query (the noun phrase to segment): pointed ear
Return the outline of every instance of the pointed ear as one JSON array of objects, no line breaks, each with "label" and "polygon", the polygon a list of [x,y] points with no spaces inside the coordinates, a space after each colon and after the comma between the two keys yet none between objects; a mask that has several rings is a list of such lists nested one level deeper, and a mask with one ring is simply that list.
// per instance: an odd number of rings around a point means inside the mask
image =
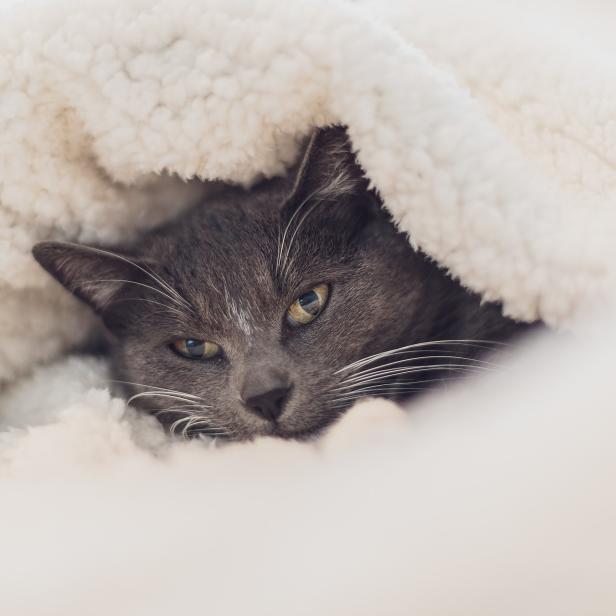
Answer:
[{"label": "pointed ear", "polygon": [[129,256],[95,247],[65,242],[46,241],[36,244],[32,250],[33,255],[42,267],[46,270],[74,295],[91,306],[98,313],[103,312],[125,284],[146,277],[145,263],[137,261]]},{"label": "pointed ear", "polygon": [[297,168],[293,187],[290,195],[286,202],[298,204],[307,199],[330,200],[336,200],[345,196],[349,196],[367,188],[368,182],[352,151],[352,147],[345,128],[341,126],[334,126],[315,130],[308,140],[303,156]]}]

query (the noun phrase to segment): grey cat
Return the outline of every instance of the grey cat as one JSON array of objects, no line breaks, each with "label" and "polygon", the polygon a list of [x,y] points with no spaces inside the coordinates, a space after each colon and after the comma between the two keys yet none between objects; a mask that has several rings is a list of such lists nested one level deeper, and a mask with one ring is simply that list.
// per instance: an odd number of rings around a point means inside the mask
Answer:
[{"label": "grey cat", "polygon": [[164,425],[188,435],[203,434],[241,440],[264,434],[301,439],[321,432],[363,395],[402,399],[459,374],[482,369],[488,365],[480,357],[500,341],[506,340],[527,327],[503,317],[497,305],[484,304],[409,244],[406,236],[397,231],[355,159],[344,128],[332,127],[314,132],[298,165],[287,177],[267,180],[248,190],[229,186],[173,223],[152,231],[128,249],[112,249],[57,242],[38,243],[32,251],[38,262],[70,291],[94,309],[105,325],[114,374],[134,405],[157,416]]}]

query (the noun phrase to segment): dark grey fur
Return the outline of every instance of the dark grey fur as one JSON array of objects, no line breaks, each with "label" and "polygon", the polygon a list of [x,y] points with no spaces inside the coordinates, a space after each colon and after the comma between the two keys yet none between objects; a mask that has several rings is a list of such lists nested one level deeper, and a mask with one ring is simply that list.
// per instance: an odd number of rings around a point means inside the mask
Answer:
[{"label": "dark grey fur", "polygon": [[[113,249],[113,253],[128,256],[130,262],[75,244],[44,242],[34,247],[34,255],[44,268],[98,312],[107,329],[116,380],[141,384],[124,386],[128,394],[151,393],[135,400],[136,405],[155,414],[167,425],[195,415],[203,421],[175,423],[190,433],[216,433],[242,440],[262,433],[301,438],[315,433],[333,422],[357,396],[374,393],[397,398],[454,374],[456,365],[475,369],[484,365],[474,360],[486,345],[436,344],[374,361],[362,369],[370,369],[399,360],[398,367],[443,366],[409,374],[389,374],[354,390],[345,380],[358,370],[340,370],[363,357],[413,344],[441,340],[505,340],[525,327],[503,317],[497,305],[481,305],[478,297],[465,290],[421,254],[411,249],[405,235],[398,233],[366,181],[351,152],[344,130],[337,127],[316,132],[302,161],[289,177],[265,181],[249,190],[230,186],[174,223],[151,232],[129,250]],[[329,300],[321,315],[309,325],[292,328],[284,320],[288,306],[300,295],[323,281],[331,285]],[[263,417],[246,406],[246,389],[266,390],[282,386],[287,393],[277,422]],[[222,356],[209,360],[190,360],[177,355],[168,346],[177,337],[213,340],[223,348]],[[286,266],[279,257],[280,239],[292,216],[301,207],[288,229],[282,257],[289,251]],[[167,283],[184,301],[152,280],[150,271]],[[167,390],[183,392],[190,397],[169,398]]]}]

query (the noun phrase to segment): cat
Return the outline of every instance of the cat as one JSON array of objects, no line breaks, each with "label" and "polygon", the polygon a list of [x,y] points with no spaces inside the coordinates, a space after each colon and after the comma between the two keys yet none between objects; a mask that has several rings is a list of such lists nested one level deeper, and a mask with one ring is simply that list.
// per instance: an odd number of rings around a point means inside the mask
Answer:
[{"label": "cat", "polygon": [[264,180],[250,189],[229,185],[173,222],[152,231],[128,248],[106,248],[62,242],[41,242],[32,249],[37,261],[73,294],[91,306],[105,325],[113,374],[132,405],[154,415],[173,432],[239,440],[265,435],[303,439],[319,434],[361,397],[380,396],[401,400],[458,375],[490,368],[482,355],[529,327],[504,317],[498,305],[483,303],[424,255],[412,248],[406,235],[398,231],[355,158],[344,126],[317,129],[308,140],[301,160],[287,176]]}]

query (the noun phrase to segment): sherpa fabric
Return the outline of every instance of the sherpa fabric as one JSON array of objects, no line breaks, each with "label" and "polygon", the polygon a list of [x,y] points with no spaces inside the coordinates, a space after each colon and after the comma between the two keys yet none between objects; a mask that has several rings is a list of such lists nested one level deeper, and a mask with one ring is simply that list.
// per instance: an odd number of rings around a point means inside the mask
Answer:
[{"label": "sherpa fabric", "polygon": [[[616,276],[616,44],[613,37],[616,12],[609,2],[447,0],[364,1],[184,0],[0,1],[0,427],[0,613],[9,615],[230,614],[613,614],[616,609],[616,499],[614,495],[616,412],[612,388],[616,329],[612,300]],[[201,178],[245,183],[282,172],[296,159],[299,141],[315,126],[345,123],[362,165],[409,239],[486,300],[502,300],[506,314],[528,320],[539,318],[568,333],[549,336],[521,350],[504,371],[422,399],[407,413],[387,401],[363,401],[316,444],[299,444],[268,439],[224,448],[169,440],[151,419],[136,415],[107,390],[105,362],[75,354],[92,330],[93,318],[35,265],[29,249],[39,239],[63,239],[114,244],[173,216],[202,197]]]}]

